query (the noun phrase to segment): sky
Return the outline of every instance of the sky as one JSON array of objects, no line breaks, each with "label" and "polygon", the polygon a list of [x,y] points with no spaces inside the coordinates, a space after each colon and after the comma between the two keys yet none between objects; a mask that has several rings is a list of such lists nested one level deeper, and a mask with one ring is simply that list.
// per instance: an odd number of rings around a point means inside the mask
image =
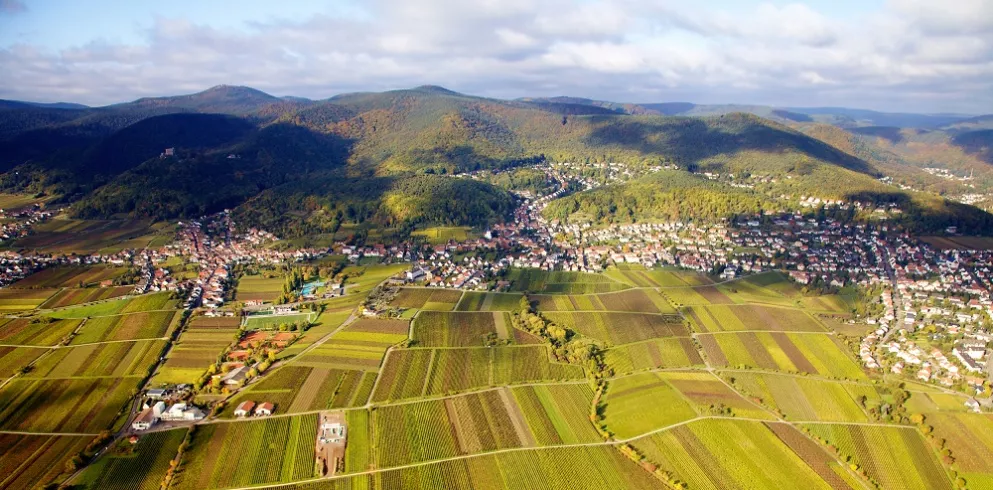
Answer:
[{"label": "sky", "polygon": [[993,0],[811,0],[806,2],[734,0],[359,0],[272,1],[172,0],[165,2],[119,0],[0,0],[0,98],[44,102],[67,101],[100,106],[144,97],[192,93],[220,84],[251,86],[278,96],[292,95],[320,99],[347,92],[388,90],[431,84],[474,95],[507,98],[565,95],[623,102],[735,103],[792,107],[844,106],[898,112],[993,114]]}]

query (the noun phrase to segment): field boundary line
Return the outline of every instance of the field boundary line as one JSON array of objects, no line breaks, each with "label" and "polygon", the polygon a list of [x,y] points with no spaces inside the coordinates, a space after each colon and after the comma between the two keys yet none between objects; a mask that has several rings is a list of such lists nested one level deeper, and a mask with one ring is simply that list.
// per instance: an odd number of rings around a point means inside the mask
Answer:
[{"label": "field boundary line", "polygon": [[99,435],[99,433],[85,433],[63,432],[40,432],[24,431],[4,430],[0,430],[0,434],[22,435],[37,436],[62,436],[85,437],[94,437]]}]

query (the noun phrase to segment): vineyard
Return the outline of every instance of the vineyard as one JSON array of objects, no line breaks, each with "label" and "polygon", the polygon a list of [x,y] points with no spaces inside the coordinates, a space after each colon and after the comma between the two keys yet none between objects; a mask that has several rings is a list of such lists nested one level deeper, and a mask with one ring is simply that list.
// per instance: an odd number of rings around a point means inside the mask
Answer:
[{"label": "vineyard", "polygon": [[613,345],[619,345],[666,337],[689,337],[689,332],[678,316],[668,315],[633,313],[605,312],[551,312],[543,314],[546,318],[558,324],[569,328],[585,336],[600,340]]},{"label": "vineyard", "polygon": [[295,361],[297,365],[329,369],[339,369],[365,371],[377,371],[388,348],[407,339],[409,323],[405,320],[391,320],[361,319],[353,323]]},{"label": "vineyard", "polygon": [[164,340],[150,341],[120,342],[85,345],[77,347],[56,349],[35,364],[33,369],[26,377],[68,378],[73,377],[127,377],[131,376],[144,377],[158,359],[166,344]]},{"label": "vineyard", "polygon": [[364,379],[374,379],[374,373],[308,367],[295,364],[290,364],[264,376],[261,380],[240,393],[227,404],[222,415],[226,417],[233,417],[233,411],[242,400],[273,403],[278,413],[296,413],[363,405],[367,400],[361,396]]},{"label": "vineyard", "polygon": [[176,456],[178,448],[187,433],[187,429],[177,429],[168,431],[152,433],[142,436],[137,444],[133,446],[128,441],[122,441],[106,455],[94,464],[88,467],[80,477],[84,488],[99,489],[143,490],[158,490],[172,459]]},{"label": "vineyard", "polygon": [[825,328],[809,315],[798,309],[749,305],[712,305],[687,307],[684,312],[692,321],[696,330],[700,332],[749,331],[807,332],[826,332]]},{"label": "vineyard", "polygon": [[256,421],[210,424],[196,427],[190,447],[185,454],[174,483],[177,489],[194,489],[236,487],[284,482],[312,478],[315,474],[315,455],[314,446],[318,431],[317,414],[289,417],[277,417]]},{"label": "vineyard", "polygon": [[72,306],[80,304],[116,298],[129,294],[135,289],[131,286],[77,289],[64,289],[43,304],[42,307],[47,308],[60,308]]},{"label": "vineyard", "polygon": [[521,269],[511,269],[505,278],[510,284],[510,290],[518,292],[536,292],[583,294],[602,293],[627,289],[627,285],[617,282],[606,276],[592,273],[561,271],[548,271],[525,268]]},{"label": "vineyard", "polygon": [[680,371],[657,372],[659,377],[681,393],[684,398],[696,407],[699,412],[705,414],[710,413],[712,408],[723,408],[729,410],[732,415],[760,419],[772,419],[774,415],[744,398],[712,374],[704,372]]},{"label": "vineyard", "polygon": [[520,309],[520,301],[523,295],[518,293],[498,293],[470,292],[466,291],[454,310],[459,311],[516,311]]},{"label": "vineyard", "polygon": [[0,378],[8,378],[14,375],[17,371],[26,366],[47,352],[47,350],[42,348],[18,347],[0,347]]},{"label": "vineyard", "polygon": [[612,311],[634,313],[656,313],[675,314],[677,310],[658,293],[653,290],[632,289],[625,291],[605,294],[587,295],[534,295],[530,298],[537,303],[537,309],[544,312],[565,311]]},{"label": "vineyard", "polygon": [[97,285],[103,281],[115,279],[125,273],[127,269],[123,267],[104,266],[103,265],[82,267],[76,266],[54,267],[43,269],[20,280],[9,287],[16,288],[50,288],[77,287],[80,283],[84,287]]},{"label": "vineyard", "polygon": [[920,489],[951,489],[952,485],[936,457],[935,453],[921,435],[913,428],[899,428],[878,426],[836,425],[819,424],[805,426],[811,433],[837,447],[843,457],[850,457],[874,480],[878,482],[885,488]]},{"label": "vineyard", "polygon": [[110,300],[87,305],[70,307],[50,312],[46,315],[56,318],[85,318],[162,310],[175,310],[179,301],[170,297],[172,293],[166,292],[141,295],[131,298]]},{"label": "vineyard", "polygon": [[12,345],[25,345],[52,346],[58,344],[81,324],[81,320],[62,320],[50,321],[46,319],[22,318],[0,320],[0,343]]},{"label": "vineyard", "polygon": [[681,394],[670,386],[655,373],[645,373],[616,379],[610,382],[605,399],[606,406],[605,421],[608,429],[621,439],[633,438],[658,429],[694,418],[697,414],[694,410],[683,398]]},{"label": "vineyard", "polygon": [[[740,387],[742,392],[761,399],[763,404],[773,409],[779,409],[787,420],[810,421],[868,422],[867,416],[856,400],[857,396],[845,387],[853,384],[784,375],[748,373],[733,373],[735,387]],[[870,385],[864,388],[871,389]]]},{"label": "vineyard", "polygon": [[961,473],[965,474],[965,478],[972,488],[980,488],[993,483],[993,422],[988,415],[980,414],[957,414],[935,413],[927,415],[926,422],[933,427],[935,436],[945,440],[955,458],[955,468]]},{"label": "vineyard", "polygon": [[647,458],[665,470],[675,473],[692,488],[789,488],[826,489],[831,488],[798,455],[762,423],[741,421],[710,419],[697,421],[636,440],[634,444]]},{"label": "vineyard", "polygon": [[393,306],[408,309],[421,309],[431,311],[452,311],[462,296],[462,292],[458,290],[453,290],[434,288],[429,289],[417,288],[402,288],[390,304]]},{"label": "vineyard", "polygon": [[523,412],[524,417],[537,444],[546,445],[585,443],[600,441],[602,438],[588,419],[594,394],[587,383],[562,385],[538,385],[512,388],[513,395]]},{"label": "vineyard", "polygon": [[97,342],[160,338],[165,336],[178,320],[177,311],[156,311],[92,318],[88,319],[77,335],[73,339],[72,344],[76,345]]},{"label": "vineyard", "polygon": [[584,379],[583,369],[578,366],[550,362],[546,346],[518,346],[512,347],[423,349],[394,350],[389,354],[372,401],[378,402],[438,394],[448,394],[479,387],[547,381],[558,381]]},{"label": "vineyard", "polygon": [[13,490],[42,487],[61,477],[65,467],[65,462],[84,448],[92,438],[77,436],[61,436],[0,434],[0,489]]},{"label": "vineyard", "polygon": [[283,277],[275,277],[269,278],[258,275],[247,275],[240,278],[237,285],[237,295],[236,299],[239,301],[261,301],[268,302],[276,300],[283,292],[283,288],[285,281]]},{"label": "vineyard", "polygon": [[712,365],[735,367],[747,367],[788,372],[817,374],[829,377],[852,379],[864,379],[865,375],[850,355],[846,354],[834,336],[813,333],[807,334],[772,332],[744,332],[700,335],[698,338]]},{"label": "vineyard", "polygon": [[56,289],[0,289],[0,313],[6,314],[30,310],[33,310],[45,302],[59,290]]},{"label": "vineyard", "polygon": [[617,374],[623,374],[642,370],[658,368],[675,368],[697,366],[704,365],[702,358],[689,338],[671,338],[630,344],[611,348],[605,351],[604,362]]},{"label": "vineyard", "polygon": [[138,384],[135,378],[97,378],[93,379],[14,379],[0,390],[0,429],[18,431],[95,433],[111,425],[115,420],[119,411],[123,408]]},{"label": "vineyard", "polygon": [[482,346],[498,338],[508,339],[507,325],[509,320],[501,319],[503,331],[499,333],[494,315],[507,315],[503,313],[481,313],[459,312],[449,313],[425,311],[419,314],[413,322],[413,335],[414,345],[418,347],[465,347]]}]

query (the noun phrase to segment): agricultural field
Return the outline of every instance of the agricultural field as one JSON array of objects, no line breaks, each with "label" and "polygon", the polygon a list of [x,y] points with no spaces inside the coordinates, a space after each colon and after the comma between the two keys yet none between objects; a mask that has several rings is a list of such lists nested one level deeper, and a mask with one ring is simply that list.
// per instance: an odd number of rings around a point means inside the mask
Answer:
[{"label": "agricultural field", "polygon": [[20,194],[2,193],[0,196],[0,210],[10,213],[15,212],[27,207],[44,202],[51,198],[37,198],[30,194]]},{"label": "agricultural field", "polygon": [[0,290],[0,314],[8,314],[36,309],[59,291],[56,289],[16,289],[6,288]]},{"label": "agricultural field", "polygon": [[928,236],[919,238],[936,248],[943,250],[988,250],[993,249],[993,237],[973,236],[939,237],[941,236]]},{"label": "agricultural field", "polygon": [[188,432],[187,428],[144,434],[134,446],[126,440],[122,440],[85,469],[74,483],[82,487],[91,489],[154,490],[159,489],[172,460],[176,457],[179,446]]},{"label": "agricultural field", "polygon": [[72,345],[109,341],[151,339],[167,337],[170,331],[175,328],[178,323],[180,316],[177,311],[153,311],[147,312],[98,317],[87,319],[71,342]]},{"label": "agricultural field", "polygon": [[285,278],[280,276],[272,277],[265,277],[261,275],[246,275],[239,278],[236,290],[236,299],[239,301],[259,301],[270,302],[276,300],[283,292],[283,287],[285,283]]},{"label": "agricultural field", "polygon": [[716,304],[732,304],[735,302],[729,297],[717,286],[699,286],[697,287],[663,288],[659,290],[664,297],[672,304],[677,307],[690,306],[696,306]]},{"label": "agricultural field", "polygon": [[108,287],[104,288],[64,289],[40,306],[47,309],[56,308],[62,308],[81,304],[94,302],[117,298],[130,294],[135,288],[131,286],[122,286],[118,287]]},{"label": "agricultural field", "polygon": [[629,488],[633,489],[660,490],[668,488],[662,481],[614,448],[603,446],[531,449],[494,454],[488,454],[379,472],[372,474],[279,487],[289,490],[321,490],[388,489],[400,488],[414,490],[456,490],[470,488],[481,490],[516,489],[546,489],[593,490]]},{"label": "agricultural field", "polygon": [[[847,471],[835,462],[827,463],[828,457],[819,448],[806,446],[812,451],[804,451],[805,460],[764,423],[721,419],[707,419],[696,421],[639,439],[632,444],[650,461],[684,481],[692,488],[737,488],[741,489],[796,488],[818,489],[849,488],[843,475]],[[832,479],[827,481],[819,474],[824,474]],[[818,469],[811,461],[820,462]]]},{"label": "agricultural field", "polygon": [[462,296],[462,291],[436,288],[402,288],[391,303],[391,306],[407,309],[418,309],[432,311],[452,311],[459,302]]},{"label": "agricultural field", "polygon": [[160,340],[150,341],[118,342],[95,344],[74,347],[53,349],[51,353],[35,363],[31,372],[26,374],[24,378],[110,377],[143,377],[149,374],[149,369],[157,362],[167,342]]},{"label": "agricultural field", "polygon": [[628,344],[607,349],[604,355],[604,362],[617,374],[623,374],[641,370],[661,368],[678,368],[704,365],[704,361],[690,338],[668,338],[657,340]]},{"label": "agricultural field", "polygon": [[[942,392],[932,392],[928,393],[912,391],[912,394],[906,403],[908,410],[920,413],[935,412],[939,411],[946,412],[965,412],[969,410],[964,403],[970,398],[962,394],[954,394]],[[910,390],[914,387],[908,387]]]},{"label": "agricultural field", "polygon": [[283,324],[292,324],[309,323],[316,320],[317,314],[312,312],[288,314],[275,315],[273,314],[263,315],[253,315],[245,317],[245,328],[249,330],[271,330],[276,329]]},{"label": "agricultural field", "polygon": [[5,244],[4,248],[15,250],[29,249],[41,253],[57,253],[86,255],[95,253],[112,254],[127,248],[143,248],[162,235],[172,235],[172,227],[165,223],[152,225],[148,221],[135,220],[82,220],[57,218],[36,225],[33,229],[33,234],[16,240],[9,244]]},{"label": "agricultural field", "polygon": [[461,299],[455,307],[455,311],[506,311],[510,312],[520,310],[520,301],[523,295],[519,293],[500,293],[472,292],[468,291],[463,294]]},{"label": "agricultural field", "polygon": [[458,242],[465,242],[471,235],[471,228],[467,227],[447,227],[437,226],[413,231],[411,234],[412,237],[423,237],[429,244],[436,245],[446,244],[453,239]]},{"label": "agricultural field", "polygon": [[500,347],[425,349],[401,349],[391,351],[387,358],[373,396],[373,403],[438,394],[449,394],[481,387],[546,381],[558,381],[584,379],[583,370],[580,366],[550,362],[547,346],[508,346]]},{"label": "agricultural field", "polygon": [[419,314],[413,321],[412,332],[413,345],[417,347],[475,347],[489,345],[499,340],[514,341],[513,329],[508,313],[502,312],[451,312],[453,313],[424,311]]},{"label": "agricultural field", "polygon": [[295,365],[332,369],[367,371],[377,371],[388,348],[408,339],[409,322],[405,320],[359,319],[332,336],[329,340],[319,345],[294,361]]},{"label": "agricultural field", "polygon": [[501,390],[490,390],[483,392],[438,400],[379,407],[372,413],[374,432],[375,460],[379,468],[386,468],[412,463],[508,448],[528,447],[534,445],[534,439],[521,414],[520,409],[509,394]]},{"label": "agricultural field", "polygon": [[838,448],[839,454],[843,457],[851,457],[854,463],[859,465],[869,476],[884,488],[917,489],[952,489],[952,484],[938,460],[935,451],[916,429],[882,426],[827,424],[809,424],[804,426],[812,435]]},{"label": "agricultural field", "polygon": [[290,417],[275,417],[259,420],[201,425],[196,428],[189,449],[185,452],[173,484],[176,489],[195,489],[237,487],[285,482],[313,478],[315,474],[316,460],[314,448],[318,429],[317,413]]},{"label": "agricultural field", "polygon": [[613,345],[619,345],[659,338],[676,337],[688,337],[690,333],[680,317],[673,315],[609,312],[550,312],[543,315],[553,322],[571,329],[584,336],[594,338]]},{"label": "agricultural field", "polygon": [[0,434],[0,489],[10,490],[45,487],[49,483],[60,481],[64,476],[65,462],[84,449],[93,438],[85,436],[63,436]]},{"label": "agricultural field", "polygon": [[0,389],[0,430],[46,432],[59,432],[96,433],[110,426],[117,418],[117,414],[129,400],[133,391],[137,389],[139,378],[44,379],[15,379]]},{"label": "agricultural field", "polygon": [[527,268],[523,269],[511,269],[503,280],[510,281],[510,291],[516,292],[582,294],[604,293],[623,290],[628,288],[627,284],[619,283],[604,275],[580,272],[558,271],[546,271]]},{"label": "agricultural field", "polygon": [[141,295],[129,298],[110,300],[83,306],[74,306],[45,313],[54,318],[85,318],[151,311],[166,310],[176,310],[179,300],[170,298],[171,292],[161,292]]},{"label": "agricultural field", "polygon": [[85,287],[96,286],[107,280],[112,280],[124,274],[128,268],[122,267],[99,265],[92,266],[63,266],[47,268],[37,272],[11,285],[12,288],[40,288]]},{"label": "agricultural field", "polygon": [[0,349],[0,378],[8,378],[12,376],[22,368],[26,367],[49,350],[43,348],[21,347],[12,347],[2,346]]},{"label": "agricultural field", "polygon": [[536,309],[544,312],[563,311],[611,311],[633,313],[676,314],[677,312],[661,295],[653,290],[636,289],[613,293],[590,295],[534,295],[529,298],[536,303]]},{"label": "agricultural field", "polygon": [[956,414],[936,413],[927,415],[925,423],[934,427],[934,436],[946,440],[946,445],[951,451],[955,461],[953,466],[966,481],[970,488],[993,488],[993,418],[987,414]]},{"label": "agricultural field", "polygon": [[691,306],[684,308],[685,316],[690,319],[695,330],[702,333],[732,331],[820,332],[828,331],[818,321],[800,309],[752,305],[710,305],[708,306]]},{"label": "agricultural field", "polygon": [[660,378],[681,393],[683,397],[703,415],[727,415],[721,410],[730,410],[732,415],[737,416],[761,419],[774,419],[773,415],[766,410],[751,401],[744,398],[718,378],[708,372],[694,371],[664,371],[655,373]]},{"label": "agricultural field", "polygon": [[[230,320],[207,319],[195,318],[180,336],[177,343],[171,348],[165,361],[159,368],[151,380],[153,385],[188,383],[194,383],[218,357],[241,337],[241,332],[237,326],[233,326]],[[218,325],[218,321],[227,322]]]},{"label": "agricultural field", "polygon": [[733,379],[733,384],[740,392],[762,400],[763,404],[782,413],[787,420],[808,421],[867,422],[867,417],[857,398],[873,388],[869,385],[857,385],[853,383],[829,381],[795,376],[758,373],[736,372],[726,376]]},{"label": "agricultural field", "polygon": [[298,340],[277,355],[278,359],[283,359],[295,356],[329,334],[337,328],[349,318],[353,309],[352,308],[342,311],[337,311],[330,309],[325,310],[315,321],[315,325],[311,326]]},{"label": "agricultural field", "polygon": [[550,445],[595,442],[603,439],[589,420],[594,394],[587,382],[574,384],[554,384],[525,386],[511,388],[513,395],[523,414],[525,420],[537,445]]},{"label": "agricultural field", "polygon": [[686,402],[681,394],[655,373],[643,373],[611,380],[609,384],[604,401],[605,405],[604,415],[607,429],[620,439],[631,439],[662,428],[694,418],[697,414],[693,407]]},{"label": "agricultural field", "polygon": [[52,346],[60,343],[81,324],[82,320],[58,320],[43,318],[20,318],[16,319],[0,319],[0,344],[11,345]]},{"label": "agricultural field", "polygon": [[701,335],[697,337],[702,345],[709,364],[716,367],[751,368],[815,374],[827,377],[850,379],[865,379],[865,375],[860,368],[832,335],[814,333],[747,332],[743,333],[726,333]]},{"label": "agricultural field", "polygon": [[664,287],[685,287],[709,282],[709,278],[684,271],[661,269],[647,269],[640,265],[626,264],[610,268],[603,274],[620,282],[624,282],[636,287],[647,287],[651,288]]},{"label": "agricultural field", "polygon": [[265,402],[273,403],[277,413],[296,413],[365,405],[372,384],[375,380],[375,373],[309,367],[289,364],[263,376],[260,380],[241,392],[228,403],[222,413],[223,417],[233,417],[233,411],[241,401],[248,400],[258,403]]}]

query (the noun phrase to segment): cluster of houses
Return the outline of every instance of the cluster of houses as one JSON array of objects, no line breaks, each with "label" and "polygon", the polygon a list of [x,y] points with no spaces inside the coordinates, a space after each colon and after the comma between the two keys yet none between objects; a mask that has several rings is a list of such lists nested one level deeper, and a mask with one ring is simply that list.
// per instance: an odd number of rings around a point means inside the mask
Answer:
[{"label": "cluster of houses", "polygon": [[27,235],[34,225],[48,220],[61,210],[52,211],[37,204],[34,204],[26,208],[17,210],[9,211],[0,209],[0,217],[3,221],[0,225],[0,242],[11,240]]},{"label": "cluster of houses", "polygon": [[233,412],[235,417],[243,418],[250,416],[268,416],[273,414],[274,406],[271,402],[262,402],[257,404],[253,401],[246,400],[240,403]]},{"label": "cluster of houses", "polygon": [[131,424],[132,429],[136,431],[144,431],[151,428],[160,422],[195,422],[202,419],[206,416],[202,410],[183,401],[177,402],[167,408],[165,401],[159,401],[150,406],[146,405]]}]

